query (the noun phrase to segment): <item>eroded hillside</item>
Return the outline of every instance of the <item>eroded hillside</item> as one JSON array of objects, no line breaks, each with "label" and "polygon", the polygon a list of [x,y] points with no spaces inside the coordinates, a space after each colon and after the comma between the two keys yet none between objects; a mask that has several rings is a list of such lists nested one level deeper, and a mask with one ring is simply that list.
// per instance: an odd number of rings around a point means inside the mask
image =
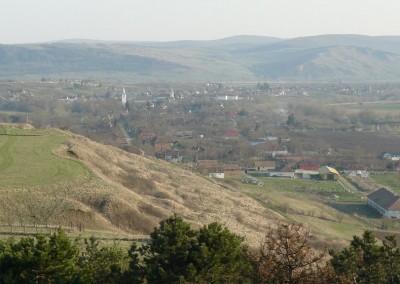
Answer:
[{"label": "eroded hillside", "polygon": [[258,240],[262,237],[266,227],[279,221],[281,217],[248,197],[225,185],[221,185],[209,179],[171,165],[165,162],[140,156],[98,143],[81,136],[58,130],[15,129],[2,126],[3,131],[0,137],[0,150],[3,166],[0,170],[1,186],[0,200],[1,222],[9,224],[47,224],[67,226],[82,226],[88,229],[125,232],[132,234],[149,234],[161,219],[177,213],[196,226],[217,221],[225,225],[235,232],[245,236],[250,243],[258,244]]},{"label": "eroded hillside", "polygon": [[97,143],[80,136],[69,134],[69,142],[73,144],[73,152],[76,157],[91,169],[95,175],[111,186],[112,190],[105,194],[102,188],[92,188],[92,192],[77,197],[78,200],[106,218],[114,225],[134,233],[149,233],[160,220],[176,212],[195,225],[207,224],[214,221],[222,223],[237,233],[244,235],[250,240],[254,241],[261,237],[266,227],[281,219],[277,214],[263,207],[255,201],[227,186],[218,184],[209,179],[171,165],[159,160],[150,159]]}]

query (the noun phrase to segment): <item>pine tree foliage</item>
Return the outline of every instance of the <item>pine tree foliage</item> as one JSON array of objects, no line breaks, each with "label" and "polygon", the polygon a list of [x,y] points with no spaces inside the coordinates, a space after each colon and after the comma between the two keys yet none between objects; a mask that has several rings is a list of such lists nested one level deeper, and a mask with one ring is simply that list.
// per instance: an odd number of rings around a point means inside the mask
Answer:
[{"label": "pine tree foliage", "polygon": [[0,283],[75,283],[80,270],[76,266],[79,256],[79,252],[78,245],[70,241],[67,235],[61,230],[48,239],[43,236],[38,236],[35,238],[23,238],[18,242],[13,239],[7,242],[0,243]]},{"label": "pine tree foliage", "polygon": [[389,236],[383,241],[383,245],[379,245],[377,240],[371,231],[365,231],[362,237],[354,236],[348,248],[346,248],[339,252],[334,251],[330,251],[332,258],[331,263],[337,275],[345,276],[354,280],[355,283],[375,284],[384,283],[400,283],[400,251],[396,244],[396,240],[394,236]]},{"label": "pine tree foliage", "polygon": [[246,278],[243,273],[250,268],[250,264],[246,259],[247,249],[243,244],[243,238],[232,233],[228,229],[217,223],[213,223],[198,230],[193,230],[190,225],[177,215],[160,222],[160,227],[155,229],[151,236],[151,244],[144,249],[145,261],[145,277],[149,283],[227,283],[240,281],[246,283]]},{"label": "pine tree foliage", "polygon": [[127,267],[127,262],[128,256],[121,248],[116,245],[100,247],[99,241],[96,238],[92,237],[84,240],[85,245],[85,249],[80,258],[78,263],[80,268],[82,269],[80,277],[83,283],[120,283],[122,280],[122,273]]},{"label": "pine tree foliage", "polygon": [[221,224],[212,223],[195,230],[177,214],[160,222],[159,227],[155,228],[147,245],[138,245],[134,242],[128,252],[117,245],[104,245],[94,238],[72,241],[62,229],[50,236],[23,237],[17,240],[12,238],[0,241],[0,283],[77,283],[100,283],[104,284],[122,283],[238,283],[303,284],[307,283],[326,284],[346,284],[354,283],[361,284],[400,283],[400,252],[394,236],[389,236],[380,243],[371,231],[365,231],[361,237],[354,236],[348,247],[340,251],[330,250],[331,259],[323,252],[318,252],[311,246],[312,236],[309,230],[298,224],[280,224],[276,227],[267,229],[265,237],[257,251],[252,251],[245,245],[242,237],[231,232]]},{"label": "pine tree foliage", "polygon": [[193,262],[192,253],[193,247],[197,245],[197,241],[195,233],[191,228],[189,224],[184,221],[181,217],[174,216],[160,222],[160,226],[151,233],[151,244],[142,250],[145,256],[145,264],[147,269],[146,274],[149,283],[174,283],[190,281],[194,280],[195,272],[195,268]]}]

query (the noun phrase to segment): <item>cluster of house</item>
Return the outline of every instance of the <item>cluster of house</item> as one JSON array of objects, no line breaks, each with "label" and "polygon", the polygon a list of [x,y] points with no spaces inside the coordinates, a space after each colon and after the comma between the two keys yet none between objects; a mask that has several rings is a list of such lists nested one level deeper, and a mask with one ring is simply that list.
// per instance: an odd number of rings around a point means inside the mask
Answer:
[{"label": "cluster of house", "polygon": [[217,160],[198,160],[193,169],[202,174],[215,178],[223,178],[227,175],[239,175],[245,173],[257,173],[266,177],[289,178],[314,179],[329,180],[338,180],[339,174],[336,169],[326,166],[321,166],[318,164],[299,164],[296,170],[286,165],[277,168],[275,161],[255,161],[254,166],[243,168],[236,164],[229,164],[219,165]]},{"label": "cluster of house", "polygon": [[386,152],[382,154],[382,158],[389,161],[392,161],[392,169],[398,171],[400,171],[400,152]]},{"label": "cluster of house", "polygon": [[387,160],[396,161],[400,161],[400,152],[386,152],[382,154],[382,158]]},{"label": "cluster of house", "polygon": [[[287,166],[285,166],[279,170],[275,168],[275,161],[256,161],[253,168],[241,169],[237,164],[225,164],[221,167],[216,160],[199,160],[196,164],[195,168],[196,170],[213,178],[223,178],[227,175],[237,175],[245,173],[243,172],[253,171],[263,173],[267,176],[271,177],[292,178],[314,179],[327,180],[338,180],[340,175],[336,169],[328,166],[322,166],[315,164],[299,164],[298,169],[294,170]],[[380,188],[367,196],[368,205],[374,208],[384,216],[394,218],[400,218],[400,196],[385,188]],[[357,171],[347,171],[344,173],[350,176],[368,177],[368,172],[359,170]]]}]

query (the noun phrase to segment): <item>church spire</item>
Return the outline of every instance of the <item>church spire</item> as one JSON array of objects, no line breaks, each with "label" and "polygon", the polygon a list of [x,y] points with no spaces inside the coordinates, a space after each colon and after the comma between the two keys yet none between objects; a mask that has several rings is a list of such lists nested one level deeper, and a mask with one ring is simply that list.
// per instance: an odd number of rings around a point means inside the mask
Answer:
[{"label": "church spire", "polygon": [[124,107],[126,107],[127,99],[125,88],[123,87],[122,91],[122,95],[121,100],[123,108]]}]

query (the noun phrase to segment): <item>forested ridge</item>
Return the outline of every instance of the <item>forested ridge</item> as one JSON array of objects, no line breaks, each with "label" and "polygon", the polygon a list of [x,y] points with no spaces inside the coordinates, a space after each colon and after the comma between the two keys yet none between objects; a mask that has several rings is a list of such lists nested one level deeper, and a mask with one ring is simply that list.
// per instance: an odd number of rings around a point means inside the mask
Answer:
[{"label": "forested ridge", "polygon": [[361,237],[355,235],[347,248],[339,251],[333,250],[316,251],[310,244],[312,236],[309,230],[298,224],[280,224],[275,228],[268,229],[263,240],[255,250],[246,245],[243,238],[231,232],[219,223],[212,223],[195,230],[179,216],[173,215],[159,224],[150,235],[150,243],[141,245],[133,243],[128,251],[115,244],[111,245],[104,245],[94,238],[71,240],[64,231],[60,230],[49,237],[41,235],[18,239],[12,238],[0,241],[0,283],[400,283],[400,252],[393,235],[380,243],[370,231],[365,231]]}]

